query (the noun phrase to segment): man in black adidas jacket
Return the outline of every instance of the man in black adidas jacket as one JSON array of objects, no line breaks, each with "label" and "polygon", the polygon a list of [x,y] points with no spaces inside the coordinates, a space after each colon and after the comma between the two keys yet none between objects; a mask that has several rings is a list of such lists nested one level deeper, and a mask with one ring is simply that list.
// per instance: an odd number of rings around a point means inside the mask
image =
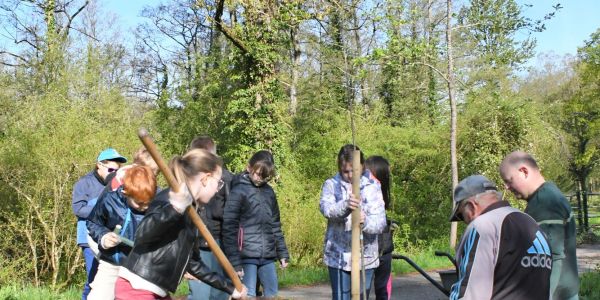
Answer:
[{"label": "man in black adidas jacket", "polygon": [[550,278],[552,263],[551,251],[545,236],[540,230],[536,222],[528,215],[510,206],[508,202],[502,200],[502,194],[497,191],[496,185],[482,175],[472,175],[462,180],[454,190],[454,198],[455,206],[450,221],[463,221],[468,224],[457,251],[457,261],[459,265],[459,280],[452,286],[450,299],[471,299],[475,300],[490,299],[503,299],[524,300],[549,299]]}]

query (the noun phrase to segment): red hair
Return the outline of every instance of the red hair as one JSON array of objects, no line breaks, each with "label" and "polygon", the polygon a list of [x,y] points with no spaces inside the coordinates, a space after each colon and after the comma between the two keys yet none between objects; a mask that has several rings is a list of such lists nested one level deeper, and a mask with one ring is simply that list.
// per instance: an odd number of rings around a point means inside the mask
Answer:
[{"label": "red hair", "polygon": [[123,181],[123,193],[139,204],[147,204],[152,200],[156,192],[156,179],[150,167],[144,166],[134,166],[127,169]]}]

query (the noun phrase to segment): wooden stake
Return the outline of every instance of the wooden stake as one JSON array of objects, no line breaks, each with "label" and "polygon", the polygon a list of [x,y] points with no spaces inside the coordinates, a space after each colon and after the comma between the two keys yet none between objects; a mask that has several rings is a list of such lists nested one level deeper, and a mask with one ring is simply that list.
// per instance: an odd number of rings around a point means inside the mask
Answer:
[{"label": "wooden stake", "polygon": [[[352,248],[351,257],[351,290],[352,300],[360,300],[360,274],[361,268],[360,243],[361,225],[360,227],[361,210],[360,206],[353,210],[351,215],[352,221],[352,239],[351,244]],[[360,190],[360,180],[362,173],[362,166],[360,162],[360,151],[355,149],[353,153],[352,172],[352,191],[356,199],[361,199]]]}]

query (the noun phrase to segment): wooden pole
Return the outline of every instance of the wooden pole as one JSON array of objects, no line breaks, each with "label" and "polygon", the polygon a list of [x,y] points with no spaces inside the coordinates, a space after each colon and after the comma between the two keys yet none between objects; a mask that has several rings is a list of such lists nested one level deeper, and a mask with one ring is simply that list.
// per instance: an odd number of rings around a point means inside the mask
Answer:
[{"label": "wooden pole", "polygon": [[[242,284],[238,275],[231,264],[228,260],[203,222],[191,205],[186,210],[186,212],[203,237],[207,242],[210,249],[213,253],[219,263],[223,268],[228,277],[232,280],[236,290],[240,292],[242,291]],[[179,184],[161,156],[146,130],[142,128],[139,130],[138,135],[140,139],[154,160],[165,177],[172,191],[179,192]]]},{"label": "wooden pole", "polygon": [[[360,227],[361,210],[360,206],[353,210],[351,215],[352,223],[352,237],[351,244],[352,248],[351,257],[351,290],[352,300],[360,300],[360,274],[361,268],[360,243],[361,225]],[[360,180],[362,173],[362,166],[360,162],[360,151],[355,149],[353,153],[352,172],[352,191],[356,199],[361,199],[360,192]]]}]

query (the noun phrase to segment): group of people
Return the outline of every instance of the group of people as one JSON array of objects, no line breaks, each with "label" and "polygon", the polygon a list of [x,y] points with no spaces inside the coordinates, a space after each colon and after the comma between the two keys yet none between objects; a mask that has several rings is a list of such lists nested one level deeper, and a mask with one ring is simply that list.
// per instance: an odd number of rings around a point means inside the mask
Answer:
[{"label": "group of people", "polygon": [[458,281],[452,286],[450,299],[537,299],[578,300],[579,283],[576,258],[575,223],[569,203],[555,184],[545,180],[536,161],[530,154],[520,151],[515,151],[504,158],[498,169],[506,189],[512,192],[516,198],[527,201],[526,210],[522,212],[510,206],[494,183],[482,175],[472,175],[462,180],[454,190],[454,207],[450,221],[463,221],[468,224],[457,250],[458,274]]},{"label": "group of people", "polygon": [[[453,196],[454,206],[450,221],[463,221],[468,225],[456,252],[458,267],[458,280],[451,288],[450,299],[526,299],[578,300],[579,284],[576,255],[576,233],[575,222],[571,208],[567,200],[555,184],[545,180],[536,161],[530,154],[520,151],[516,151],[506,156],[499,167],[499,173],[504,182],[505,189],[512,192],[516,198],[528,201],[524,213],[510,206],[494,183],[482,175],[473,175],[465,178],[455,187]],[[378,156],[369,157],[365,162],[361,152],[360,197],[353,196],[351,183],[353,175],[352,163],[355,146],[346,145],[340,149],[337,157],[338,173],[323,184],[320,205],[321,212],[327,219],[324,249],[324,262],[328,267],[333,300],[351,299],[351,212],[360,208],[362,239],[361,268],[365,274],[361,278],[360,295],[368,298],[370,286],[374,284],[376,300],[391,299],[391,254],[393,247],[391,240],[393,223],[386,219],[386,210],[390,205],[390,173],[389,164],[385,158]]]},{"label": "group of people", "polygon": [[[112,148],[105,149],[97,157],[94,169],[79,180],[74,186],[72,207],[78,219],[78,244],[82,249],[86,264],[87,279],[81,299],[171,299],[169,293],[174,293],[183,277],[189,279],[190,299],[236,299],[256,296],[258,278],[264,297],[275,297],[278,292],[276,261],[282,269],[288,267],[289,255],[281,227],[279,207],[273,190],[268,183],[275,176],[275,163],[272,153],[260,150],[252,156],[244,172],[234,175],[225,169],[222,161],[216,154],[216,145],[210,137],[200,136],[193,140],[187,152],[182,156],[176,156],[169,162],[169,168],[180,185],[178,191],[157,188],[156,176],[159,168],[145,149],[136,152],[133,164],[125,166],[127,159]],[[222,268],[186,212],[190,206],[198,213],[244,283],[241,290],[237,290],[231,281],[224,277]]]},{"label": "group of people", "polygon": [[[282,269],[288,266],[290,258],[281,226],[279,206],[274,191],[268,183],[276,175],[273,154],[264,150],[255,153],[242,173],[234,175],[227,170],[216,153],[216,144],[210,137],[201,136],[194,139],[186,153],[171,160],[169,166],[180,186],[178,192],[157,187],[158,166],[144,148],[136,152],[133,164],[125,166],[127,159],[111,148],[102,151],[97,157],[94,169],[79,180],[74,186],[72,207],[77,217],[77,242],[83,251],[87,278],[81,299],[169,299],[183,277],[189,280],[189,299],[236,299],[261,295],[268,298],[278,295],[277,262]],[[454,190],[454,207],[450,221],[463,221],[468,225],[457,249],[458,281],[452,286],[450,299],[578,299],[578,282],[575,252],[575,225],[570,206],[555,184],[545,181],[532,155],[519,151],[508,154],[498,169],[506,188],[528,203],[524,213],[510,206],[493,182],[481,175],[473,175],[462,180]],[[327,266],[334,300],[351,298],[352,212],[360,209],[361,247],[361,296],[368,297],[373,284],[376,300],[391,299],[391,269],[394,223],[385,214],[392,204],[390,163],[382,156],[372,156],[366,159],[356,146],[350,144],[342,146],[337,155],[338,173],[324,182],[320,199],[320,211],[327,220],[323,262]],[[240,291],[225,276],[222,268],[186,212],[190,206],[198,213],[244,283]],[[353,153],[360,153],[361,174],[353,174]],[[360,195],[353,195],[351,183],[353,176],[360,176]]]}]

